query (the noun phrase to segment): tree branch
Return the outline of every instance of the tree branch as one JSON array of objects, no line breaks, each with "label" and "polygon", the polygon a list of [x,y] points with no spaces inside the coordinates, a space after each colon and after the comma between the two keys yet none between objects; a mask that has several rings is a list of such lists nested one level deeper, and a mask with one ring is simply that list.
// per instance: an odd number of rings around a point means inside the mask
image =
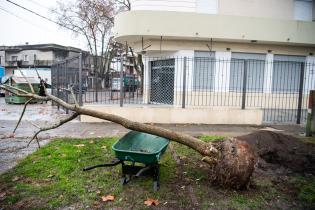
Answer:
[{"label": "tree branch", "polygon": [[32,85],[22,71],[18,68],[18,69],[20,72],[23,78],[25,79],[29,86],[33,94],[34,93],[35,93],[34,89]]},{"label": "tree branch", "polygon": [[14,134],[17,129],[23,117],[27,106],[33,99],[34,98],[30,98],[29,100],[25,102],[22,113],[21,114],[17,124],[13,132]]},{"label": "tree branch", "polygon": [[53,125],[48,127],[42,128],[40,128],[40,130],[36,132],[32,138],[27,145],[27,147],[29,146],[34,139],[36,139],[37,142],[39,147],[40,147],[38,139],[38,136],[41,132],[51,130],[59,127],[66,123],[71,121],[76,118],[76,117],[80,115],[77,113],[72,114],[70,117],[68,117]]}]

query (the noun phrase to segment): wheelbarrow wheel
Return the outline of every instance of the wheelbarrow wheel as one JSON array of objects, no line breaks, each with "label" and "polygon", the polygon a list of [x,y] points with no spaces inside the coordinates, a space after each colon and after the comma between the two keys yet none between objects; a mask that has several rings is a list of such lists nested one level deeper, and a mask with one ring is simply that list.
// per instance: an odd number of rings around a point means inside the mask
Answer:
[{"label": "wheelbarrow wheel", "polygon": [[153,184],[153,189],[155,192],[158,191],[160,186],[159,185],[158,181],[154,181]]}]

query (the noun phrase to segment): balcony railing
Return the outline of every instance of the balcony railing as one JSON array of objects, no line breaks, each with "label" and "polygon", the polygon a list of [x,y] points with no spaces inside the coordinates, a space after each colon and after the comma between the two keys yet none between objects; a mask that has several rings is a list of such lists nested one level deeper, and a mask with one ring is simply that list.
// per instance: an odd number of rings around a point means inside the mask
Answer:
[{"label": "balcony railing", "polygon": [[17,67],[18,66],[17,63],[19,61],[5,61],[5,65],[8,67]]},{"label": "balcony railing", "polygon": [[43,67],[50,66],[56,61],[52,60],[42,60],[26,61],[21,61],[18,60],[14,61],[5,61],[5,65],[8,67],[18,67],[19,65],[23,67],[28,66],[39,66]]},{"label": "balcony railing", "polygon": [[35,66],[51,66],[54,62],[54,60],[35,60],[34,63]]}]

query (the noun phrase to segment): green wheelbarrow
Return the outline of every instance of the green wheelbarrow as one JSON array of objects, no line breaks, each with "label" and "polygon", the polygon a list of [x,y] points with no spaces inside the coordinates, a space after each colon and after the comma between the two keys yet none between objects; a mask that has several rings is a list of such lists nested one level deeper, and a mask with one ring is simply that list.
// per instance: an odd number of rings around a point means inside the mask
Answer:
[{"label": "green wheelbarrow", "polygon": [[[117,141],[112,147],[112,149],[115,153],[116,159],[110,163],[93,166],[84,168],[83,171],[87,171],[95,168],[102,167],[108,167],[115,166],[121,163],[122,167],[122,174],[121,183],[124,185],[128,183],[132,178],[136,178],[140,176],[149,176],[153,177],[153,188],[156,192],[159,188],[159,177],[160,173],[159,166],[159,160],[166,150],[169,143],[169,140],[161,137],[145,133],[135,131],[131,131]],[[137,163],[142,163],[139,165],[135,163]]]}]

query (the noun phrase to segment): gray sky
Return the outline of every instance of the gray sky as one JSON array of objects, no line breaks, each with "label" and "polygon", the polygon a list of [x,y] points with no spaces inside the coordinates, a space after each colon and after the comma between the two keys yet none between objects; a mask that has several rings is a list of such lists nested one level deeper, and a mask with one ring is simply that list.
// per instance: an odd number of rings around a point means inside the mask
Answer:
[{"label": "gray sky", "polygon": [[[72,32],[66,29],[62,29],[57,25],[39,17],[14,5],[10,3],[5,0],[0,0],[0,21],[1,25],[0,38],[0,45],[14,45],[25,44],[25,42],[29,42],[29,44],[35,44],[52,43],[76,47],[83,49],[87,49],[84,39],[82,36],[77,37],[73,36]],[[49,9],[57,6],[57,0],[10,0],[49,18],[54,19],[53,15],[49,13]],[[73,0],[61,0],[64,1],[75,1]],[[2,9],[9,11],[7,12],[3,11]]]}]

